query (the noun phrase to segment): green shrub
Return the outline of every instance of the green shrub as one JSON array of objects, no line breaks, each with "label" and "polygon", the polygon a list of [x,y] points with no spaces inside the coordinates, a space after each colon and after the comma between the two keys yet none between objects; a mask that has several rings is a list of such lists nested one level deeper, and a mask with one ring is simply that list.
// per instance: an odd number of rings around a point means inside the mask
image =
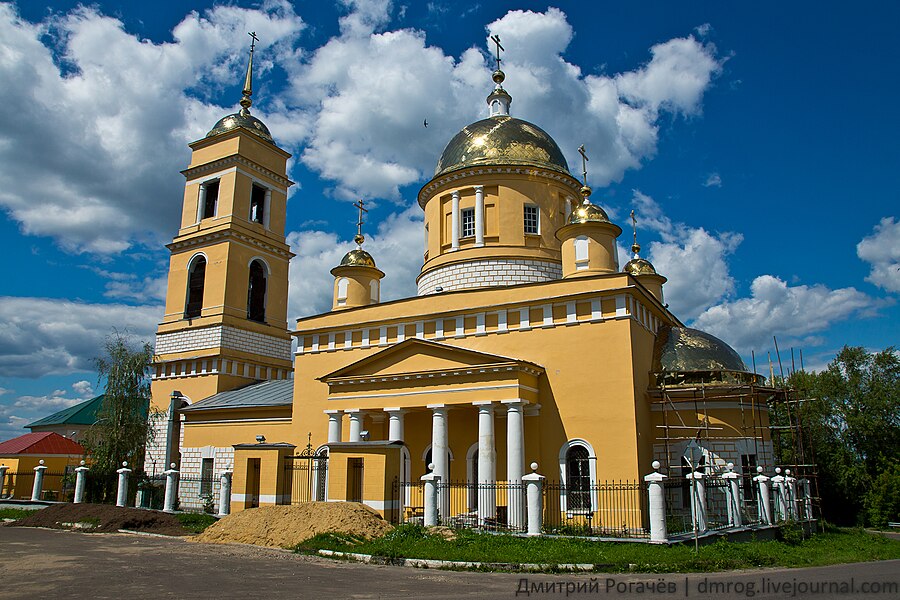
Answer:
[{"label": "green shrub", "polygon": [[181,513],[176,515],[183,528],[188,531],[195,534],[200,533],[218,520],[215,517],[209,514],[201,513]]},{"label": "green shrub", "polygon": [[866,521],[871,526],[878,528],[886,528],[889,522],[900,522],[900,464],[896,464],[881,473],[874,481],[872,486],[865,498]]}]

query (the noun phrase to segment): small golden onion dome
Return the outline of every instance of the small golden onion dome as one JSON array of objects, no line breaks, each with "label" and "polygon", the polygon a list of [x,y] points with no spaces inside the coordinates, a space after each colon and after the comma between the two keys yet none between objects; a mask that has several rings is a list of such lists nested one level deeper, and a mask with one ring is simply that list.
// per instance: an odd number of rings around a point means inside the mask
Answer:
[{"label": "small golden onion dome", "polygon": [[635,276],[657,274],[653,265],[647,260],[639,257],[631,260],[623,267],[623,272]]},{"label": "small golden onion dome", "polygon": [[[452,138],[443,151],[435,170],[435,176],[465,168],[492,165],[512,166],[517,165],[540,167],[563,173],[569,174],[567,162],[559,147],[550,135],[534,124],[506,115],[497,115],[468,125]],[[501,88],[491,94],[508,94]]]},{"label": "small golden onion dome", "polygon": [[601,208],[589,202],[585,202],[573,210],[569,217],[568,224],[576,224],[593,222],[606,223],[610,222],[607,213]]},{"label": "small golden onion dome", "polygon": [[498,69],[492,73],[492,80],[498,85],[502,84],[505,79],[505,74],[502,70]]},{"label": "small golden onion dome", "polygon": [[250,114],[248,110],[242,109],[240,112],[226,116],[218,121],[205,137],[209,138],[220,134],[240,128],[243,128],[263,139],[274,144],[274,141],[266,125],[260,120]]},{"label": "small golden onion dome", "polygon": [[357,248],[347,253],[341,261],[340,266],[363,266],[377,268],[374,260],[370,254],[361,248]]}]

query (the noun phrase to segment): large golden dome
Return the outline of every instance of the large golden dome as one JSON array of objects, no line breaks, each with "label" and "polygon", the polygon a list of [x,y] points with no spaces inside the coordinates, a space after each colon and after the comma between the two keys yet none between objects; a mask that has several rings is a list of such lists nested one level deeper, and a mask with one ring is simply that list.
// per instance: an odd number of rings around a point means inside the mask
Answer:
[{"label": "large golden dome", "polygon": [[435,172],[436,176],[463,168],[490,165],[520,165],[541,167],[564,173],[569,174],[567,163],[563,154],[554,140],[539,127],[526,121],[505,115],[498,115],[471,124],[462,129],[447,145],[438,162]]}]

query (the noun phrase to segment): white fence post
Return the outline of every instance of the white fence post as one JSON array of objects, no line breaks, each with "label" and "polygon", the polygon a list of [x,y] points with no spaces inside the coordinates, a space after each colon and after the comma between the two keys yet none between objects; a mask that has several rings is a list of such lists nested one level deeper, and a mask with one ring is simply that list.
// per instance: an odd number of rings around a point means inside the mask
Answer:
[{"label": "white fence post", "polygon": [[223,517],[230,514],[231,492],[232,471],[223,471],[220,476],[219,507],[218,516]]},{"label": "white fence post", "polygon": [[813,521],[813,515],[810,480],[806,479],[801,479],[799,483],[803,490],[803,506],[804,516],[807,521]]},{"label": "white fence post", "polygon": [[688,479],[692,480],[691,491],[691,512],[693,524],[696,531],[700,533],[707,531],[707,512],[705,486],[703,473],[698,470],[687,475]]},{"label": "white fence post", "polygon": [[796,483],[797,479],[791,476],[791,471],[788,469],[785,470],[785,480],[788,518],[792,520],[801,520],[798,502]]},{"label": "white fence post", "polygon": [[0,465],[0,498],[4,497],[2,492],[4,487],[6,473],[10,466],[4,464]]},{"label": "white fence post", "polygon": [[527,536],[536,536],[541,535],[543,518],[543,503],[542,488],[545,477],[537,473],[538,463],[532,461],[531,465],[532,473],[527,475],[522,478],[526,486],[527,532]]},{"label": "white fence post", "polygon": [[76,478],[74,498],[74,503],[83,503],[84,499],[86,482],[86,474],[89,468],[85,466],[86,462],[82,460],[79,467],[75,468]]},{"label": "white fence post", "polygon": [[774,498],[774,513],[775,521],[779,522],[787,520],[786,507],[786,498],[784,482],[785,478],[781,474],[781,467],[775,469],[776,475],[771,478],[772,487],[772,491]]},{"label": "white fence post", "polygon": [[758,511],[760,524],[767,525],[772,525],[773,521],[770,501],[769,484],[770,477],[763,475],[763,466],[757,466],[757,473],[759,474],[752,479],[758,485]]},{"label": "white fence post", "polygon": [[127,503],[128,480],[131,469],[127,469],[127,462],[123,461],[123,467],[117,470],[118,476],[117,502],[116,505],[120,507],[125,507]]},{"label": "white fence post", "polygon": [[170,469],[165,471],[166,481],[163,512],[170,513],[176,512],[175,507],[176,501],[178,494],[178,484],[180,472],[176,468],[176,463],[170,463]]},{"label": "white fence post", "polygon": [[734,472],[734,464],[730,462],[727,465],[727,471],[721,477],[726,480],[726,493],[728,522],[731,527],[741,527],[742,523],[739,482],[740,475]]},{"label": "white fence post", "polygon": [[647,482],[648,488],[649,519],[650,527],[650,543],[664,543],[667,539],[666,508],[665,490],[663,482],[667,479],[666,475],[659,473],[660,461],[653,461],[652,466],[654,472],[645,476],[643,481]]},{"label": "white fence post", "polygon": [[424,483],[424,526],[429,527],[437,525],[438,519],[438,492],[437,488],[441,481],[441,477],[433,472],[434,467],[433,463],[428,466],[432,471],[421,477],[421,479]]},{"label": "white fence post", "polygon": [[44,464],[45,460],[41,459],[38,466],[34,468],[35,473],[31,501],[39,501],[43,485],[44,472],[47,468]]}]

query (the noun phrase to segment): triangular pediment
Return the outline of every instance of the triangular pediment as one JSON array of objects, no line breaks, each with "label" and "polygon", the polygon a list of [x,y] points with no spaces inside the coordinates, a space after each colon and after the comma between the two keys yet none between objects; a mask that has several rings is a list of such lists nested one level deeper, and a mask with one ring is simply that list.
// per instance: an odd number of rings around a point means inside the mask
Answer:
[{"label": "triangular pediment", "polygon": [[346,366],[320,378],[323,382],[338,378],[381,377],[404,374],[443,371],[461,368],[470,368],[490,365],[513,364],[526,365],[537,370],[543,370],[538,365],[510,357],[491,354],[415,338],[402,342],[366,358]]}]

